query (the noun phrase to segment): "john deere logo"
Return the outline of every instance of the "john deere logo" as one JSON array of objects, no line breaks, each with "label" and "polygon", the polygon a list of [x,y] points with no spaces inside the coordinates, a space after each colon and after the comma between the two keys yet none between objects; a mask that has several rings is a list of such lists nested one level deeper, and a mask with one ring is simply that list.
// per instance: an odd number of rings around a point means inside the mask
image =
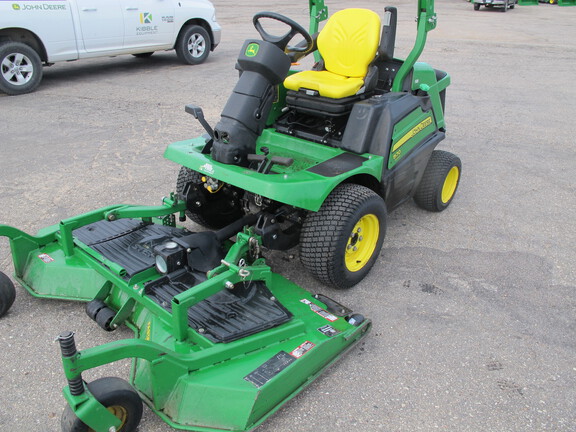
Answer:
[{"label": "john deere logo", "polygon": [[20,5],[16,4],[12,4],[13,11],[14,10],[18,10],[22,9],[20,7]]},{"label": "john deere logo", "polygon": [[152,14],[150,13],[141,13],[140,16],[140,23],[144,24],[148,24],[152,23]]},{"label": "john deere logo", "polygon": [[248,57],[255,57],[257,54],[259,50],[259,44],[255,43],[250,43],[246,49],[245,54]]}]

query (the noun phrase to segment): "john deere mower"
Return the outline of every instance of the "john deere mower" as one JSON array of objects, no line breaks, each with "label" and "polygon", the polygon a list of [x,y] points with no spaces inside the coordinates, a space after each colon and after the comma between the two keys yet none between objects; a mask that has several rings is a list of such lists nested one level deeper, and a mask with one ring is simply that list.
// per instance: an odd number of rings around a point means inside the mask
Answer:
[{"label": "john deere mower", "polygon": [[[318,23],[329,15],[322,0],[310,0],[311,32],[285,16],[270,12],[257,13],[252,21],[262,38],[245,41],[236,64],[241,75],[214,129],[206,121],[199,106],[185,107],[207,130],[203,136],[169,145],[165,156],[181,165],[175,191],[157,207],[114,205],[60,221],[34,235],[0,224],[0,236],[9,237],[16,280],[34,296],[85,301],[87,314],[107,332],[123,324],[134,330],[136,337],[78,351],[71,330],[59,334],[64,372],[69,384],[63,390],[68,404],[62,416],[62,431],[135,431],[142,414],[142,400],[172,427],[194,431],[246,431],[255,428],[311,382],[366,334],[372,324],[363,316],[321,294],[311,294],[270,269],[262,255],[269,249],[285,250],[298,246],[303,266],[322,282],[337,288],[348,288],[360,282],[376,261],[384,239],[387,213],[411,197],[424,209],[440,212],[452,202],[461,173],[460,160],[449,152],[434,150],[445,134],[444,107],[448,74],[416,61],[423,50],[427,33],[437,25],[432,0],[418,0],[417,42],[405,61],[394,58],[397,10],[387,6],[381,15],[366,9],[346,9],[333,14],[319,34]],[[85,383],[83,371],[126,358],[133,358],[129,383],[114,376]],[[0,273],[0,316],[6,313],[15,299],[14,284]],[[296,72],[290,66],[312,52],[317,60],[313,70]],[[285,35],[271,35],[262,24],[269,19],[288,26]],[[177,224],[187,218],[212,230],[193,232]],[[298,34],[303,41],[289,45]]]}]

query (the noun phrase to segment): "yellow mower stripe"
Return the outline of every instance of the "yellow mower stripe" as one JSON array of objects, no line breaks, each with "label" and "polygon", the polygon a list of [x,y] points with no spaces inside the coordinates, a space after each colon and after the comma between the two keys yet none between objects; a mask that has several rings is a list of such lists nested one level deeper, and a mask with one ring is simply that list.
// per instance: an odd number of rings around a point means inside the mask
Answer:
[{"label": "yellow mower stripe", "polygon": [[399,148],[408,141],[408,140],[416,135],[423,130],[432,123],[432,118],[433,117],[429,116],[413,128],[395,143],[392,149],[392,152],[396,151]]}]

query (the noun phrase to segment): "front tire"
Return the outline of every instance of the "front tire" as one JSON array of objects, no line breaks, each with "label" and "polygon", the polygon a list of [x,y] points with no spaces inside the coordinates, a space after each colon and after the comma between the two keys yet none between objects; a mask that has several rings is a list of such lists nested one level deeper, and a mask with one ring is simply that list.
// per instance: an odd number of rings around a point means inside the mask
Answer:
[{"label": "front tire", "polygon": [[18,95],[28,93],[34,91],[38,86],[42,78],[43,72],[41,59],[36,51],[28,45],[18,42],[8,42],[0,45],[0,90],[9,95]]},{"label": "front tire", "polygon": [[382,198],[369,188],[355,184],[341,184],[326,199],[318,212],[309,214],[304,222],[300,239],[300,255],[303,266],[322,282],[338,289],[347,289],[357,284],[367,275],[380,253],[386,229],[386,207]]},{"label": "front tire", "polygon": [[[123,422],[117,430],[117,432],[134,432],[140,422],[143,411],[142,399],[129,383],[119,378],[115,377],[104,377],[96,380],[88,384],[88,388],[95,398],[111,412]],[[62,432],[88,432],[92,430],[77,417],[69,405],[67,405],[63,413],[61,420],[61,426]]]},{"label": "front tire", "polygon": [[183,28],[183,29],[176,43],[175,49],[178,57],[184,63],[192,65],[203,63],[207,58],[211,48],[211,39],[207,31],[202,26],[196,25],[191,25]]},{"label": "front tire", "polygon": [[459,158],[455,155],[449,152],[438,150],[434,150],[429,160],[420,183],[414,196],[414,200],[418,206],[428,211],[439,212],[445,210],[450,204],[456,192],[460,179],[462,166]]},{"label": "front tire", "polygon": [[10,279],[4,273],[0,272],[0,317],[6,314],[12,305],[15,299],[16,293],[14,285]]}]

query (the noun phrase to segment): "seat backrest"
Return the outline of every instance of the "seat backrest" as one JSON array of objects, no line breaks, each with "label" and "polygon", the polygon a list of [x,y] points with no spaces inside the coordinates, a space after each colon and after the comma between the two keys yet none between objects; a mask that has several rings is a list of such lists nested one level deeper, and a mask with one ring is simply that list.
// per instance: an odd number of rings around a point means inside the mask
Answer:
[{"label": "seat backrest", "polygon": [[318,49],[324,61],[326,70],[336,74],[348,77],[362,77],[366,76],[369,64],[374,60],[379,46],[381,25],[379,15],[370,10],[352,8],[339,11],[332,15],[318,36]]}]

